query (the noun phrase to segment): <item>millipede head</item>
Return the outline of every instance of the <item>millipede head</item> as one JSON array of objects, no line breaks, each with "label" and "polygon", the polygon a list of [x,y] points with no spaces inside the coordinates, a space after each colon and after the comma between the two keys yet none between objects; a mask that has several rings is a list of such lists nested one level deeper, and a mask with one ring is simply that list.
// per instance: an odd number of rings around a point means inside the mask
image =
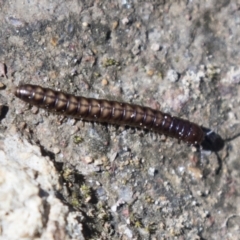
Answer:
[{"label": "millipede head", "polygon": [[223,149],[225,143],[221,136],[215,132],[207,128],[203,127],[202,128],[203,132],[205,133],[205,137],[202,143],[201,144],[203,150],[212,151],[217,152]]}]

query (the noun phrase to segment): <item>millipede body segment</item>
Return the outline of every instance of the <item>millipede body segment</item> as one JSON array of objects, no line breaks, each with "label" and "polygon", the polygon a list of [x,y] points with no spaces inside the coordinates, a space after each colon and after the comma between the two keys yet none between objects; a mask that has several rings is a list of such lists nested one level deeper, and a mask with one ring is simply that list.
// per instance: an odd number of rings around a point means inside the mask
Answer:
[{"label": "millipede body segment", "polygon": [[187,120],[171,116],[171,115],[143,106],[102,99],[87,98],[80,96],[76,96],[47,88],[44,88],[40,86],[27,84],[24,84],[17,87],[14,91],[15,96],[28,103],[53,112],[75,118],[89,121],[110,123],[113,124],[131,126],[151,130],[181,140],[190,144],[199,145],[204,141],[205,134],[200,126]]}]

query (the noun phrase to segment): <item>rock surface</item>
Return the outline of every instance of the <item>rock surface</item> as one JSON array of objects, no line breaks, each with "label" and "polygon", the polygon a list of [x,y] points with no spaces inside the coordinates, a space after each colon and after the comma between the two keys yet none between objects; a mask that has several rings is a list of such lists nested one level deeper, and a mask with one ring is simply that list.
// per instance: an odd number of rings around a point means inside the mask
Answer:
[{"label": "rock surface", "polygon": [[[62,203],[56,196],[56,192],[60,190],[59,176],[53,164],[48,157],[43,157],[39,148],[35,145],[30,144],[27,140],[23,139],[17,134],[11,134],[1,135],[0,146],[0,213],[1,235],[1,239],[68,239],[68,235],[66,231],[66,225],[71,225],[74,220],[69,220],[70,217],[69,208]],[[81,235],[77,235],[79,240]]]},{"label": "rock surface", "polygon": [[[215,0],[201,1],[170,0],[148,1],[133,0],[105,1],[92,0],[84,1],[13,0],[0,2],[0,112],[1,156],[0,215],[2,239],[11,238],[14,231],[17,237],[52,239],[239,239],[240,205],[239,197],[240,173],[239,160],[240,152],[240,104],[240,61],[239,40],[240,10],[238,1]],[[225,147],[217,152],[204,152],[165,136],[122,126],[118,127],[105,124],[90,123],[55,115],[36,107],[29,106],[13,96],[11,88],[23,82],[35,84],[78,95],[140,104],[193,121],[220,134],[225,141]]]}]

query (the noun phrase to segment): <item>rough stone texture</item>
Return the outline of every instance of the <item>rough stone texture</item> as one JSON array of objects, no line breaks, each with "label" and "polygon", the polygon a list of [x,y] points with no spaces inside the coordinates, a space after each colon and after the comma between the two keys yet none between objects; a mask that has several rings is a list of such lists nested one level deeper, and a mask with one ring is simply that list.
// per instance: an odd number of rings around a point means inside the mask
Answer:
[{"label": "rough stone texture", "polygon": [[[1,239],[68,239],[68,234],[66,234],[65,226],[67,225],[66,218],[69,214],[68,208],[55,196],[55,192],[60,190],[58,175],[52,162],[50,162],[48,157],[43,157],[40,151],[39,147],[33,145],[16,134],[11,134],[1,135],[0,150],[0,213],[1,235]],[[69,225],[74,221],[68,221]]]},{"label": "rough stone texture", "polygon": [[[13,163],[12,167],[3,164],[2,170],[8,179],[13,175],[16,183],[25,180],[33,197],[21,208],[23,217],[33,208],[38,209],[31,217],[40,220],[35,222],[33,234],[48,231],[41,218],[45,211],[42,202],[50,203],[51,196],[60,208],[65,204],[72,210],[71,215],[63,210],[64,220],[58,219],[59,223],[52,231],[58,234],[56,238],[64,236],[75,239],[82,235],[88,239],[100,238],[105,239],[177,239],[238,239],[240,212],[239,198],[240,170],[239,166],[240,126],[239,121],[240,83],[240,59],[239,42],[240,10],[238,1],[213,0],[203,1],[142,1],[138,0],[100,1],[95,0],[83,1],[0,1],[0,62],[7,67],[6,76],[0,78],[2,87],[0,96],[1,114],[0,133],[10,140],[7,131],[12,128],[16,128],[22,142],[30,148],[40,147],[43,155],[47,157],[42,172],[49,168],[59,173],[61,182],[34,173],[37,163],[28,164],[17,170],[18,163]],[[9,89],[22,82],[36,84],[90,97],[104,98],[141,104],[185,118],[218,132],[225,140],[225,147],[217,153],[197,152],[195,148],[166,137],[129,128],[81,122],[52,115],[41,109],[31,108],[12,95]],[[40,179],[45,184],[56,193],[44,198],[38,196]],[[5,149],[5,159],[11,159],[11,153],[20,151],[17,144],[8,154]],[[8,181],[9,189],[14,189],[14,185]],[[11,191],[1,196],[13,196]],[[154,174],[149,174],[149,169],[154,169]],[[102,84],[103,80],[108,82],[107,86]],[[29,229],[21,229],[22,234]],[[27,145],[26,139],[33,143]]]}]

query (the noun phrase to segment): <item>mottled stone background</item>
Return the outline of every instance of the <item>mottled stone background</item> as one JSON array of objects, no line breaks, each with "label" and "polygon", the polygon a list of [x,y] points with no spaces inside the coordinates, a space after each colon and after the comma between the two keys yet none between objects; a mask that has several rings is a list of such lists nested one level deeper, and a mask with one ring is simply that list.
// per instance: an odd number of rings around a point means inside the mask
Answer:
[{"label": "mottled stone background", "polygon": [[[158,0],[147,1],[135,0],[101,1],[97,0],[79,1],[14,0],[0,2],[0,96],[1,112],[0,139],[0,227],[1,239],[183,239],[239,239],[240,225],[240,206],[238,185],[240,187],[240,109],[239,105],[240,97],[240,2],[225,0],[170,1]],[[31,83],[83,96],[130,102],[148,106],[192,121],[211,129],[221,135],[225,142],[224,148],[219,153],[199,151],[194,147],[170,138],[132,128],[104,124],[88,123],[50,114],[44,110],[29,106],[13,96],[11,89],[21,83]]]}]

